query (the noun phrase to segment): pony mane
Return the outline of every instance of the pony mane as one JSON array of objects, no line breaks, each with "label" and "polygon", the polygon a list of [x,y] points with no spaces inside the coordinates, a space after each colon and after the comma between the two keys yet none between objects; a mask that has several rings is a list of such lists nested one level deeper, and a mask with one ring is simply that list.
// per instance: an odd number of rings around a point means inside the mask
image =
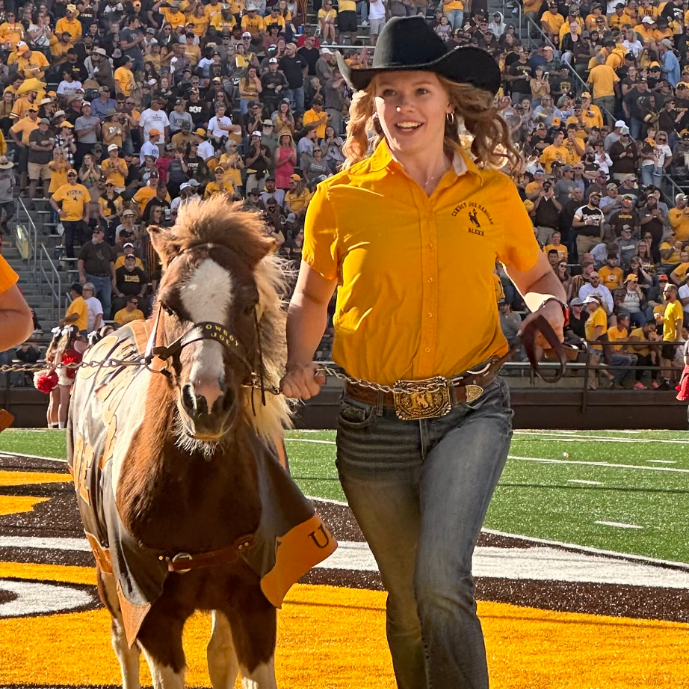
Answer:
[{"label": "pony mane", "polygon": [[[153,228],[152,241],[165,267],[181,252],[200,244],[216,244],[226,247],[251,267],[259,293],[259,331],[263,356],[265,386],[277,388],[284,373],[287,358],[286,335],[286,315],[287,273],[284,262],[271,253],[272,243],[265,235],[263,221],[258,213],[243,210],[241,202],[232,203],[223,195],[216,195],[207,201],[195,200],[181,205],[175,227],[168,229]],[[245,389],[245,416],[258,435],[270,443],[281,443],[285,428],[291,427],[291,405],[284,396],[266,393],[266,406],[262,405],[260,389]]]},{"label": "pony mane", "polygon": [[151,228],[152,242],[165,267],[181,252],[200,244],[216,244],[224,246],[253,268],[270,250],[271,244],[263,232],[264,224],[258,213],[244,211],[242,202],[231,202],[224,195],[218,194],[207,200],[196,199],[180,205],[176,224],[170,229]]}]

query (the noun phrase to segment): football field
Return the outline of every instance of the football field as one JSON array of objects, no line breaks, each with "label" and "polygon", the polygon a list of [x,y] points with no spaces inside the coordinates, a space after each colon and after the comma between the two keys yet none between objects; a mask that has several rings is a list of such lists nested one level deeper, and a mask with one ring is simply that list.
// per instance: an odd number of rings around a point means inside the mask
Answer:
[{"label": "football field", "polygon": [[[625,689],[633,687],[689,688],[689,667],[676,659],[686,654],[689,635],[689,539],[686,534],[689,521],[689,432],[633,431],[517,431],[474,556],[479,616],[485,630],[492,689]],[[8,430],[0,434],[0,649],[0,687],[109,687],[120,683],[117,663],[109,645],[108,615],[99,603],[93,583],[93,561],[78,520],[70,477],[66,471],[64,430]],[[335,434],[331,431],[291,431],[286,440],[292,475],[337,537],[340,548],[292,589],[280,613],[277,671],[280,688],[394,689],[384,631],[385,596],[376,564],[345,502],[335,467]],[[189,686],[209,687],[205,665],[208,619],[199,613],[184,627]],[[151,683],[144,669],[143,683]]]},{"label": "football field", "polygon": [[[647,431],[517,431],[514,436],[508,461],[488,513],[485,528],[507,533],[680,562],[689,563],[689,432]],[[292,475],[306,495],[344,502],[335,467],[335,431],[291,431],[286,438]],[[65,432],[57,430],[9,430],[0,435],[0,451],[65,459]]]}]

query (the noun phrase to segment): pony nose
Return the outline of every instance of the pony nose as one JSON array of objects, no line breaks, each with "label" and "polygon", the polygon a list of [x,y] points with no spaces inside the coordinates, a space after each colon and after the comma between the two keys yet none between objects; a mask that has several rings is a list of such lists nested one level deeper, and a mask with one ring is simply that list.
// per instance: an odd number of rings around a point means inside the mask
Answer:
[{"label": "pony nose", "polygon": [[220,380],[202,380],[188,383],[183,387],[182,394],[182,402],[185,409],[190,415],[195,416],[203,414],[211,414],[215,405],[218,400],[223,398],[226,392],[226,387]]}]

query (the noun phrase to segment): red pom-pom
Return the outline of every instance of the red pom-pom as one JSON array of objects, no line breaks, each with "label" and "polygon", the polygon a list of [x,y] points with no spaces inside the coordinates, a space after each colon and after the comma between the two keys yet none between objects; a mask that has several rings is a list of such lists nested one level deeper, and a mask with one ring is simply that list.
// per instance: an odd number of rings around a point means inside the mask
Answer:
[{"label": "red pom-pom", "polygon": [[58,378],[57,373],[53,370],[48,371],[42,371],[36,374],[34,378],[34,384],[37,390],[45,394],[49,394],[58,384]]},{"label": "red pom-pom", "polygon": [[[76,364],[80,363],[82,359],[82,355],[78,352],[73,350],[65,353],[62,358],[62,364],[66,365],[71,364]],[[66,368],[66,375],[71,379],[75,379],[77,368]]]}]

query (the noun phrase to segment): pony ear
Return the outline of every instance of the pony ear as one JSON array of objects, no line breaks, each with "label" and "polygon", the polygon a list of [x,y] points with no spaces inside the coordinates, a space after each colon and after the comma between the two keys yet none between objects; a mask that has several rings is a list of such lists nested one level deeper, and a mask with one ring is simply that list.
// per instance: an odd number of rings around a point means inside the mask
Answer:
[{"label": "pony ear", "polygon": [[180,245],[174,241],[169,228],[165,228],[155,225],[151,225],[147,228],[150,237],[151,243],[161,261],[164,269],[166,268],[175,256],[179,253]]}]

